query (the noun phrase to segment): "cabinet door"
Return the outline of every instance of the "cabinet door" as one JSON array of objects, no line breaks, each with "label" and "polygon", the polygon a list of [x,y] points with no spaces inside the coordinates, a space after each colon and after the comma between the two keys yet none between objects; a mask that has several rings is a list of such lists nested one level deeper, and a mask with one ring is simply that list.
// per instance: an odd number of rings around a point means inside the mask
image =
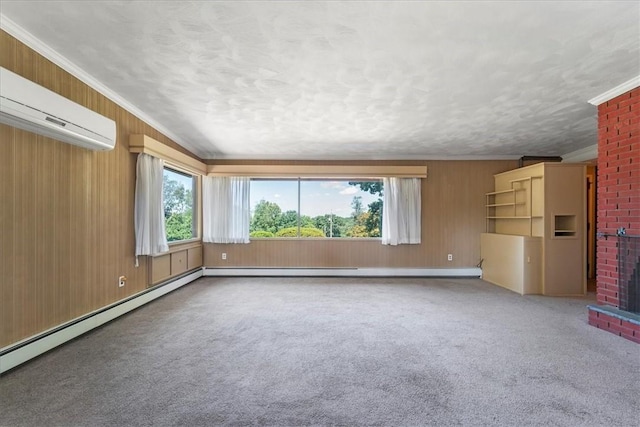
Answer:
[{"label": "cabinet door", "polygon": [[171,276],[171,255],[167,254],[166,255],[156,256],[151,259],[151,283],[154,284],[166,279]]},{"label": "cabinet door", "polygon": [[171,275],[174,276],[183,273],[187,271],[187,250],[176,252],[171,254]]},{"label": "cabinet door", "polygon": [[190,270],[199,267],[203,266],[202,253],[202,247],[196,247],[188,249],[187,254],[187,268]]}]

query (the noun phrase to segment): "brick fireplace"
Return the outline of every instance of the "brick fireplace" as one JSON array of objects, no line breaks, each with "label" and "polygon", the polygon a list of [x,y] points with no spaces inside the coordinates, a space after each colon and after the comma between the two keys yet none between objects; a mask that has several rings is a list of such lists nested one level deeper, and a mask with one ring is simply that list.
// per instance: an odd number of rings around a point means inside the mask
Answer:
[{"label": "brick fireplace", "polygon": [[598,105],[598,131],[597,228],[598,234],[597,245],[597,305],[589,306],[589,324],[640,344],[640,313],[630,312],[625,299],[627,294],[638,291],[627,288],[635,286],[640,269],[640,255],[626,248],[640,247],[640,86]]}]

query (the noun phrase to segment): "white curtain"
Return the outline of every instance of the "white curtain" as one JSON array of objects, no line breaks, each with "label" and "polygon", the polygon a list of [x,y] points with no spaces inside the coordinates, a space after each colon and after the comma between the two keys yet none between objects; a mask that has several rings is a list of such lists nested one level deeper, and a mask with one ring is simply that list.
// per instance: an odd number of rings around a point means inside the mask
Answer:
[{"label": "white curtain", "polygon": [[383,190],[384,188],[383,206],[382,244],[387,245],[410,244],[420,244],[421,240],[421,180],[418,178],[383,178]]},{"label": "white curtain", "polygon": [[249,243],[250,207],[249,191],[250,187],[250,179],[246,177],[205,177],[203,179],[203,241],[213,243]]},{"label": "white curtain", "polygon": [[164,161],[146,154],[142,153],[138,155],[137,164],[135,198],[135,226],[136,248],[135,252],[137,264],[137,256],[158,254],[169,250],[166,236],[163,203],[163,183]]}]

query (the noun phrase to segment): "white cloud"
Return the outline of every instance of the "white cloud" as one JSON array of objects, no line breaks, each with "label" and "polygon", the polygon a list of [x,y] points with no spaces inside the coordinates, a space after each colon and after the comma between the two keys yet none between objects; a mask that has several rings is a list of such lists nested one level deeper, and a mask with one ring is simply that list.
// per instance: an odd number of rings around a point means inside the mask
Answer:
[{"label": "white cloud", "polygon": [[348,187],[339,192],[339,194],[344,195],[351,195],[359,192],[359,189],[353,186],[349,186],[351,187]]},{"label": "white cloud", "polygon": [[335,181],[325,181],[320,184],[321,187],[327,189],[341,189],[345,188],[345,184],[341,182]]},{"label": "white cloud", "polygon": [[275,199],[276,198],[280,198],[282,196],[279,194],[274,194]]}]

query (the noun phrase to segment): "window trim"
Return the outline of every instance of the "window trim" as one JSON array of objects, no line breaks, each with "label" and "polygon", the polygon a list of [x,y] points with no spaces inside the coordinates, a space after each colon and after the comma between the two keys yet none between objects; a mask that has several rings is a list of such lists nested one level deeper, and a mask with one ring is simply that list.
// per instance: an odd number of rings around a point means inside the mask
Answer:
[{"label": "window trim", "polygon": [[[201,213],[201,175],[197,175],[192,172],[188,171],[176,166],[169,161],[165,161],[165,164],[162,170],[168,170],[175,173],[191,177],[193,180],[192,192],[194,192],[192,210],[193,214],[192,229],[192,233],[196,235],[188,239],[167,241],[169,247],[196,242],[200,242],[202,240]],[[165,225],[165,233],[166,231],[166,223]]]},{"label": "window trim", "polygon": [[165,166],[175,170],[192,176],[196,178],[196,183],[197,193],[194,199],[194,204],[193,208],[196,215],[197,229],[197,236],[191,239],[177,241],[167,242],[170,247],[185,243],[190,243],[194,241],[202,242],[202,176],[207,174],[207,165],[194,156],[188,155],[154,139],[147,135],[143,134],[129,134],[129,152],[135,154],[144,153],[165,161]]},{"label": "window trim", "polygon": [[185,154],[146,135],[142,134],[132,134],[129,138],[129,149],[130,153],[144,153],[159,158],[181,170],[185,171],[193,175],[203,175],[207,174],[207,165],[198,159]]},{"label": "window trim", "polygon": [[408,165],[396,164],[374,165],[336,165],[328,164],[300,165],[290,164],[286,165],[242,164],[211,164],[206,166],[206,172],[208,176],[244,176],[252,178],[264,178],[285,179],[290,178],[340,179],[350,180],[363,179],[381,179],[386,177],[405,178],[427,178],[427,165]]}]

